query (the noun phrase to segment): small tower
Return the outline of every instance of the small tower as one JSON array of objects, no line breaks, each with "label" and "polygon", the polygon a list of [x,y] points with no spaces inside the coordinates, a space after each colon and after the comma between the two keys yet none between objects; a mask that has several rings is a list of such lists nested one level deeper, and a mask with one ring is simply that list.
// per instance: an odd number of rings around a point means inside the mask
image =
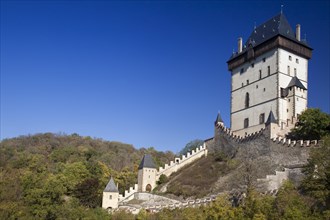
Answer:
[{"label": "small tower", "polygon": [[224,123],[220,114],[220,112],[218,112],[217,117],[215,122],[215,126],[219,125],[223,125]]},{"label": "small tower", "polygon": [[291,80],[286,88],[281,90],[281,97],[285,100],[287,101],[285,106],[287,110],[286,111],[287,125],[289,129],[293,128],[295,124],[300,113],[306,109],[307,107],[307,89],[296,75]]},{"label": "small tower", "polygon": [[138,175],[138,191],[141,192],[150,192],[155,188],[156,184],[156,176],[157,172],[156,167],[150,154],[145,154],[139,166]]},{"label": "small tower", "polygon": [[102,208],[107,209],[114,209],[118,208],[119,192],[112,177],[108,183],[105,188],[103,192],[102,204]]},{"label": "small tower", "polygon": [[270,137],[271,138],[276,137],[276,133],[278,129],[278,127],[277,120],[276,120],[274,115],[272,111],[273,110],[271,110],[268,117],[266,123],[265,121],[265,125],[266,129],[268,129]]}]

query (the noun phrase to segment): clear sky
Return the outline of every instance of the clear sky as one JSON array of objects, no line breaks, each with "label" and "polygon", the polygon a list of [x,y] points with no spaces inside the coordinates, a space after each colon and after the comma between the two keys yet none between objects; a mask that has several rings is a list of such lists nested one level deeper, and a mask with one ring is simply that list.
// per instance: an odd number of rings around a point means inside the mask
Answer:
[{"label": "clear sky", "polygon": [[278,14],[283,3],[283,11],[292,27],[300,22],[302,35],[313,49],[313,56],[309,64],[309,107],[317,107],[329,113],[329,59],[329,20],[330,8],[329,1],[134,1],[58,1],[1,1],[1,139],[23,135],[47,132],[77,133],[81,135],[128,143],[138,147],[154,147],[159,150],[170,150],[177,152],[188,142],[194,139],[205,139],[213,136],[213,123],[219,110],[228,127],[230,120],[230,74],[225,63],[237,46],[237,38],[242,36],[244,41],[248,38],[255,24],[258,25]]}]

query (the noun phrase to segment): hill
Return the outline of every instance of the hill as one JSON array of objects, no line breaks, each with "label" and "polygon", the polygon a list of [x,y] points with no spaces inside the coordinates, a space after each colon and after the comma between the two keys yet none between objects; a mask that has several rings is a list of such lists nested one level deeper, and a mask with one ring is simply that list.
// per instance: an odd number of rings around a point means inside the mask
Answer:
[{"label": "hill", "polygon": [[[96,210],[91,208],[100,207],[102,192],[110,176],[114,177],[119,186],[120,193],[136,183],[138,166],[141,159],[145,153],[151,154],[155,160],[156,166],[162,166],[174,158],[174,154],[170,152],[159,152],[152,148],[135,149],[132,145],[116,142],[106,141],[89,137],[83,137],[76,134],[69,135],[46,133],[1,140],[0,147],[0,219],[17,218],[36,218],[52,219],[70,216],[72,210],[87,209],[92,213]],[[88,212],[82,212],[82,216],[88,216]]]}]

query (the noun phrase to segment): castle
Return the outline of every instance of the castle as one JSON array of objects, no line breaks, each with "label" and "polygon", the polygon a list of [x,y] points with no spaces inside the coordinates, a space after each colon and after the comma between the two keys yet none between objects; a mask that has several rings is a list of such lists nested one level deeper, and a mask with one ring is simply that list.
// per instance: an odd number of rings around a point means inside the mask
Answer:
[{"label": "castle", "polygon": [[138,184],[125,191],[124,195],[120,195],[112,177],[103,192],[102,207],[106,209],[115,209],[121,204],[134,198],[134,194],[141,192],[151,192],[155,187],[161,175],[169,176],[184,166],[208,154],[209,150],[215,151],[220,150],[230,156],[237,156],[266,164],[262,171],[258,172],[260,182],[267,182],[267,190],[278,189],[282,181],[290,176],[299,177],[302,164],[308,163],[309,147],[318,145],[317,140],[309,141],[292,141],[284,137],[294,126],[298,117],[307,107],[308,69],[308,62],[312,54],[312,48],[300,37],[301,27],[297,23],[295,34],[282,12],[255,28],[244,45],[242,38],[238,38],[238,49],[227,61],[229,71],[231,71],[231,104],[230,129],[225,126],[219,112],[215,122],[215,137],[205,140],[204,144],[186,155],[175,159],[157,170],[155,165],[150,155],[145,155],[140,164],[138,172]]}]

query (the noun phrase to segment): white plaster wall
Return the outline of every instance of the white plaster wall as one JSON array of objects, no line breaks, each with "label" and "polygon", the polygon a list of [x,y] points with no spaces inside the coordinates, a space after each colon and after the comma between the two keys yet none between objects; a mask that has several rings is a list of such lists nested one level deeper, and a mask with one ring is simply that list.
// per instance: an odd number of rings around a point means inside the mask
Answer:
[{"label": "white plaster wall", "polygon": [[[241,136],[245,136],[245,133],[249,134],[260,130],[264,125],[259,123],[259,118],[260,114],[265,113],[265,121],[266,121],[270,111],[273,110],[274,114],[276,113],[277,105],[276,99],[278,95],[277,80],[277,50],[275,49],[268,52],[263,55],[258,57],[252,62],[247,63],[233,70],[232,78],[231,111],[231,127],[232,131]],[[249,93],[249,108],[245,108],[245,101],[246,93]],[[244,130],[244,119],[249,117],[249,127]],[[240,73],[241,67],[247,70],[243,73]],[[268,65],[270,68],[270,73],[268,73]],[[261,70],[261,79],[260,76],[259,70]],[[249,84],[247,84],[247,80],[249,80]],[[253,62],[254,67],[251,66]],[[265,63],[263,60],[265,57]]]},{"label": "white plaster wall", "polygon": [[[113,209],[118,208],[119,193],[117,192],[103,192],[102,204],[102,208],[106,209],[109,208]],[[112,197],[110,200],[110,196],[112,196]]]},{"label": "white plaster wall", "polygon": [[[279,57],[279,71],[282,73],[288,74],[289,76],[288,72],[287,67],[290,66],[290,76],[295,76],[294,73],[294,68],[296,68],[297,72],[296,76],[300,79],[306,88],[307,88],[308,67],[308,60],[302,57],[287,51],[283,49],[278,49]],[[289,60],[289,56],[291,56],[292,60]],[[297,64],[296,59],[298,59],[298,63]]]},{"label": "white plaster wall", "polygon": [[140,192],[144,192],[146,191],[146,187],[149,183],[151,186],[151,190],[153,190],[156,186],[156,178],[157,170],[153,168],[143,168],[138,171],[138,191]]},{"label": "white plaster wall", "polygon": [[[307,91],[297,94],[295,98],[291,97],[281,98],[281,88],[286,88],[293,77],[297,76],[306,88],[308,88],[307,82],[308,72],[308,60],[285,50],[279,48],[274,49],[255,59],[236,68],[232,72],[232,83],[231,106],[231,130],[237,135],[243,136],[257,131],[265,126],[259,124],[259,115],[264,112],[266,121],[270,110],[272,110],[276,119],[277,119],[281,129],[285,129],[284,126],[288,126],[288,118],[292,124],[292,118],[295,117],[307,108]],[[245,108],[245,101],[246,93],[249,93],[250,97],[249,108]],[[249,127],[244,130],[244,119],[249,117]],[[262,79],[259,78],[259,69],[262,73]],[[268,74],[268,65],[270,68],[270,77]],[[241,68],[244,68],[244,72],[240,74]],[[290,72],[288,72],[288,65],[290,68]],[[246,83],[249,79],[249,84]],[[251,66],[253,62],[254,67]],[[291,61],[289,58],[291,55]],[[265,63],[263,60],[265,57]],[[296,68],[296,74],[294,70]],[[265,87],[266,91],[263,90]]]},{"label": "white plaster wall", "polygon": [[[270,66],[271,73],[273,73],[277,71],[277,51],[278,50],[274,49],[257,58],[253,61],[244,64],[232,70],[232,86],[231,91],[238,89],[242,87],[242,82],[245,86],[248,79],[250,83],[259,80],[259,70],[263,71],[262,72],[262,78],[264,78],[268,76],[268,66]],[[242,68],[244,68],[245,72],[241,74],[240,72]],[[266,58],[265,62],[263,62],[263,58]],[[252,64],[254,64],[254,67],[252,67]]]}]

